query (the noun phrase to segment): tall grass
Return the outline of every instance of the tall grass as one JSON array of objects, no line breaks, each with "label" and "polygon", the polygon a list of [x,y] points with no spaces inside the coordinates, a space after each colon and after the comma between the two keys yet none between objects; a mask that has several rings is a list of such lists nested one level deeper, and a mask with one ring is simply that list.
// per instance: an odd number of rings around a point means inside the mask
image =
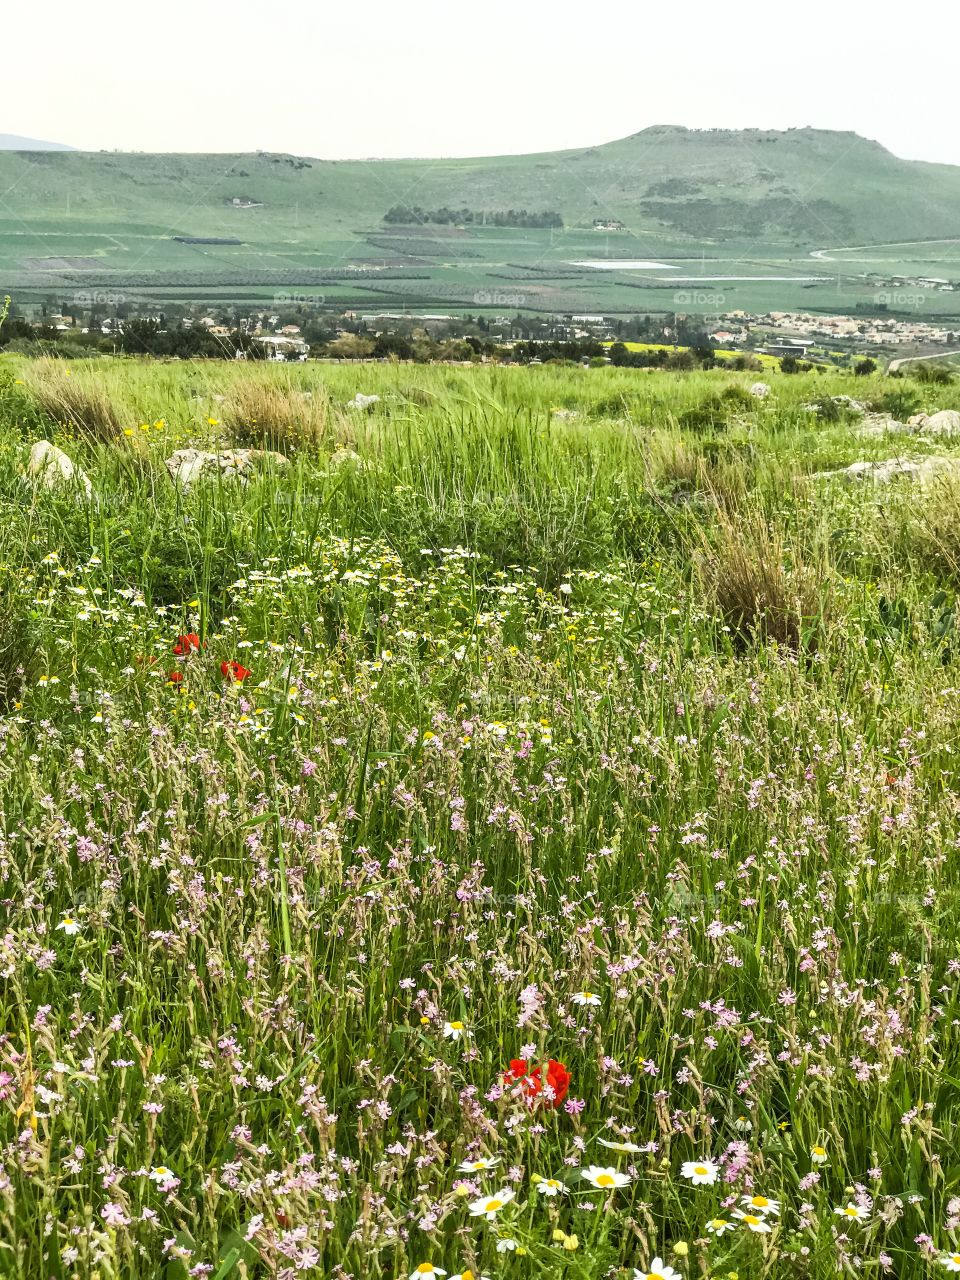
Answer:
[{"label": "tall grass", "polygon": [[[778,378],[763,405],[737,404],[721,425],[683,429],[683,413],[722,394],[731,377],[569,369],[256,368],[90,362],[76,405],[107,402],[120,436],[55,416],[37,391],[66,371],[5,360],[0,403],[0,825],[0,1274],[22,1277],[399,1277],[444,1273],[585,1280],[675,1270],[683,1276],[927,1275],[957,1248],[960,1212],[958,1068],[960,776],[952,489],[850,486],[815,473],[901,443],[858,439],[856,422],[822,423],[802,408],[812,391],[849,392],[852,379]],[[183,492],[162,465],[174,448],[209,445],[266,423],[292,462],[239,483],[212,476]],[[27,487],[19,467],[36,430],[49,431],[89,472],[97,501]],[[382,397],[362,419],[344,407],[357,391]],[[363,466],[332,466],[335,445],[355,448]],[[856,381],[862,394],[884,394],[879,378]]]}]

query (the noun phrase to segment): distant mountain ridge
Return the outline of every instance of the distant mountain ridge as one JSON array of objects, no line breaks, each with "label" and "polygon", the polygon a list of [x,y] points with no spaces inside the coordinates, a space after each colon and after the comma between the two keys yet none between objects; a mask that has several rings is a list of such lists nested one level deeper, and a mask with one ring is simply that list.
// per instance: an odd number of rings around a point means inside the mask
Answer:
[{"label": "distant mountain ridge", "polygon": [[74,149],[66,144],[24,137],[19,135],[0,133],[0,150],[27,151],[69,151]]},{"label": "distant mountain ridge", "polygon": [[903,160],[858,134],[816,130],[693,130],[675,126],[655,126],[608,144],[553,153],[439,160],[326,161],[271,153],[229,154],[50,151],[24,175],[25,155],[11,149],[0,154],[0,187],[16,183],[7,202],[18,217],[57,223],[68,206],[71,220],[170,226],[174,234],[200,236],[248,233],[289,239],[294,227],[303,241],[380,226],[385,212],[400,199],[424,209],[524,210],[558,212],[566,226],[589,226],[597,219],[619,219],[632,231],[702,239],[815,246],[960,236],[960,167]]},{"label": "distant mountain ridge", "polygon": [[556,152],[474,158],[330,161],[264,152],[226,154],[0,150],[0,293],[81,296],[177,298],[305,298],[362,312],[422,307],[441,314],[470,306],[590,314],[683,308],[787,310],[828,303],[836,310],[879,306],[877,279],[915,276],[954,286],[940,301],[924,293],[927,312],[960,299],[960,167],[904,160],[858,134],[819,130],[694,130],[663,124],[599,146]]}]

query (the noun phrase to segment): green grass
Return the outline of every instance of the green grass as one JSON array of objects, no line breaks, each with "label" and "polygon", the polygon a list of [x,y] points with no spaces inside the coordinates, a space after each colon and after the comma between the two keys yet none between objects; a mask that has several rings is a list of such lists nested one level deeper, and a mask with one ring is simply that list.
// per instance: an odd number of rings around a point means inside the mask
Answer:
[{"label": "green grass", "polygon": [[[546,368],[267,367],[102,360],[69,369],[71,419],[60,424],[44,391],[67,370],[7,357],[0,362],[0,1048],[0,1274],[21,1277],[408,1276],[422,1264],[498,1277],[629,1278],[659,1256],[685,1276],[923,1275],[957,1245],[960,1187],[957,880],[960,821],[957,484],[871,487],[816,477],[857,458],[951,451],[951,441],[858,437],[856,419],[820,423],[802,405],[822,394],[880,398],[892,384],[879,377],[773,376],[766,401],[743,398],[755,375]],[[163,467],[174,448],[250,441],[252,404],[290,459],[243,484],[211,478],[179,492]],[[49,437],[88,471],[97,500],[31,487],[20,472],[30,442]],[[529,1105],[502,1081],[511,1059],[564,1063],[571,1082],[560,1106]],[[731,1214],[748,1193],[781,1202],[759,1234]],[[924,409],[960,406],[957,387],[916,386]],[[594,1163],[628,1175],[619,1190],[594,1189],[581,1172]],[[516,1193],[489,1222],[468,1207],[504,1187]],[[107,400],[122,430],[98,436],[83,425]],[[712,1161],[720,1179],[698,1187],[681,1174],[685,1161]],[[357,390],[382,397],[369,414],[344,407]],[[709,430],[677,424],[708,402]],[[251,672],[241,684],[221,676],[230,660]],[[834,1213],[853,1202],[869,1216],[860,1223]],[[706,1229],[718,1215],[736,1224],[719,1238]]]}]

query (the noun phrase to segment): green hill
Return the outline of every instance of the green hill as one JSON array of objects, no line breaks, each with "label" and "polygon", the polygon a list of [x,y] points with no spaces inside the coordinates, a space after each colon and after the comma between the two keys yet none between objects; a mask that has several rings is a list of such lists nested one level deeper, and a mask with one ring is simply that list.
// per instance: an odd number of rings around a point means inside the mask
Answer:
[{"label": "green hill", "polygon": [[[723,260],[741,277],[818,274],[813,249],[960,239],[960,168],[902,160],[857,134],[801,129],[784,132],[702,130],[659,125],[607,145],[555,153],[473,159],[326,161],[266,153],[227,155],[0,151],[0,287],[29,292],[99,285],[163,291],[266,289],[283,285],[323,288],[331,298],[418,299],[466,306],[478,292],[506,292],[523,280],[535,302],[603,305],[614,294],[625,307],[632,287],[646,294],[674,280],[585,269],[576,263],[599,257],[672,259],[675,274],[685,259]],[[900,254],[948,277],[952,250],[923,250]],[[517,225],[526,216],[560,215],[562,230]],[[604,234],[593,230],[595,222],[622,223],[625,230]],[[449,211],[471,211],[467,226],[447,220]],[[396,220],[398,207],[412,209],[407,226]],[[850,279],[861,273],[847,260]]]}]

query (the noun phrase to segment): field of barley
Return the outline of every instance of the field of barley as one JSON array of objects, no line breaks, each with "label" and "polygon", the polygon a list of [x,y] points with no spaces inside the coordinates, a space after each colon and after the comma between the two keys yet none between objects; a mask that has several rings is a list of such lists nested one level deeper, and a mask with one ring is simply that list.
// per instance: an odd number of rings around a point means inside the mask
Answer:
[{"label": "field of barley", "polygon": [[[324,1279],[631,1280],[931,1275],[960,1270],[960,468],[960,437],[908,418],[960,407],[960,387],[907,378],[764,374],[768,395],[750,390],[757,375],[566,368],[296,367],[108,361],[70,365],[5,357],[0,370],[0,1275],[26,1280]],[[43,439],[83,470],[70,478],[27,462]],[[223,470],[223,449],[259,449]]]}]

